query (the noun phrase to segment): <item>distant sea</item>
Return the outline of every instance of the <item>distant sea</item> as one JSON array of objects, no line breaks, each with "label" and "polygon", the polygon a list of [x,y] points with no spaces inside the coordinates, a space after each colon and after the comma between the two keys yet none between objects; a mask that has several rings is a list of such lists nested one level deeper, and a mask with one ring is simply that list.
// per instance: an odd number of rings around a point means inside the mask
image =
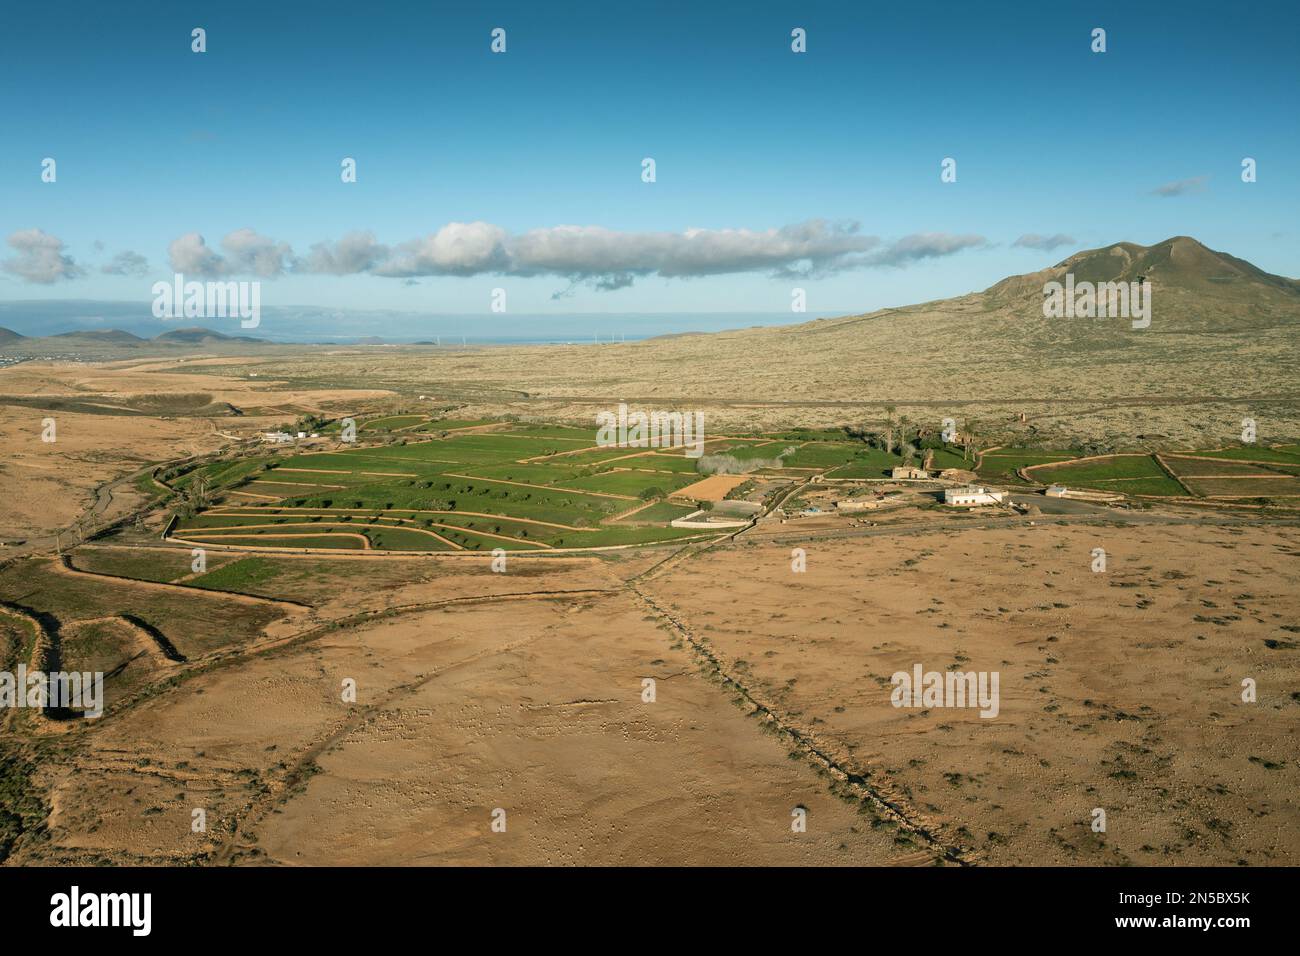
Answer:
[{"label": "distant sea", "polygon": [[152,315],[148,303],[81,300],[0,301],[0,326],[27,336],[46,336],[75,331],[118,329],[147,338],[175,329],[199,326],[229,335],[249,336],[275,342],[352,344],[365,339],[381,339],[384,344],[437,343],[460,346],[463,337],[466,345],[581,344],[633,341],[671,334],[714,332],[748,327],[786,325],[849,312],[793,313],[672,313],[478,314],[419,314],[406,312],[342,310],[307,307],[264,307],[259,327],[243,330],[237,318],[159,320]]}]

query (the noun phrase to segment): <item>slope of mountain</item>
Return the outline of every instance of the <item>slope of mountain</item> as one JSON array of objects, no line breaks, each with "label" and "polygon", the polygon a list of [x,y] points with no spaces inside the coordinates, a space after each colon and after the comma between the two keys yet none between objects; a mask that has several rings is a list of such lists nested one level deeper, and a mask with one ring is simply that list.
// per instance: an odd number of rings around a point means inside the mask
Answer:
[{"label": "slope of mountain", "polygon": [[116,329],[106,330],[82,330],[63,333],[47,337],[61,343],[82,342],[97,344],[132,345],[143,343],[147,340],[128,332]]},{"label": "slope of mountain", "polygon": [[1248,262],[1210,249],[1191,237],[1177,236],[1148,247],[1126,242],[1076,253],[1046,270],[1005,278],[983,292],[986,308],[1005,309],[1028,318],[1040,318],[1045,286],[1049,282],[1064,283],[1068,273],[1076,282],[1151,282],[1153,332],[1184,330],[1244,330],[1294,322],[1300,309],[1300,281],[1267,273]]},{"label": "slope of mountain", "polygon": [[153,341],[166,344],[212,344],[226,342],[251,344],[263,342],[264,340],[251,337],[230,335],[202,327],[192,327],[172,330],[161,333],[154,337]]},{"label": "slope of mountain", "polygon": [[[277,359],[277,374],[289,380],[317,380],[416,391],[438,380],[461,396],[487,382],[508,384],[512,395],[527,396],[529,411],[549,410],[572,421],[589,420],[591,406],[610,407],[622,400],[648,408],[703,409],[712,429],[879,424],[890,406],[915,421],[976,423],[1003,442],[1096,442],[1123,449],[1148,440],[1205,448],[1238,440],[1244,418],[1252,417],[1270,440],[1300,439],[1300,393],[1293,370],[1300,365],[1300,298],[1294,281],[1270,275],[1236,258],[1212,252],[1193,240],[1177,238],[1148,247],[1127,243],[1079,254],[1040,272],[1005,280],[981,293],[793,325],[657,338],[619,345],[481,348],[470,363],[439,351],[324,355],[306,352]],[[1151,325],[1137,330],[1129,319],[1046,318],[1043,314],[1043,284],[1063,277],[1071,268],[1095,280],[1146,277],[1153,290]],[[519,413],[520,408],[504,402],[490,411]]]},{"label": "slope of mountain", "polygon": [[0,327],[0,344],[5,344],[22,340],[28,337],[6,328]]}]

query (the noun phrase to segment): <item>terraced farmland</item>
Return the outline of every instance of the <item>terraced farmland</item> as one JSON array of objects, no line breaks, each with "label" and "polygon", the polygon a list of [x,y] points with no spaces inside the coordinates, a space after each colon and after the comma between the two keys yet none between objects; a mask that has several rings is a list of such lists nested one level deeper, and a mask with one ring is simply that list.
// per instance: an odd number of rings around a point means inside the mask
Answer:
[{"label": "terraced farmland", "polygon": [[1300,497],[1300,449],[1295,446],[1247,447],[1153,454],[1123,454],[1064,460],[1049,460],[1046,453],[1036,461],[1032,455],[1010,454],[1000,459],[985,454],[980,474],[991,474],[1000,467],[1019,466],[1033,480],[1145,497],[1205,498],[1224,501],[1274,499],[1284,504]]},{"label": "terraced farmland", "polygon": [[1151,454],[1122,454],[1086,458],[1060,463],[1048,463],[1028,466],[1023,470],[1035,480],[1136,496],[1186,496],[1186,491],[1180,483],[1169,476]]},{"label": "terraced farmland", "polygon": [[[682,512],[676,507],[649,512],[661,520],[620,523],[621,517],[699,480],[695,462],[676,450],[597,447],[593,431],[559,426],[513,425],[484,430],[479,422],[467,422],[468,430],[443,429],[438,435],[404,416],[400,424],[406,439],[387,444],[214,463],[182,478],[187,482],[202,473],[216,494],[211,506],[177,522],[170,536],[193,544],[284,549],[439,552],[508,550],[541,551],[639,544],[699,536],[698,530],[671,528],[668,523]],[[761,439],[738,439],[728,445],[758,445]],[[359,433],[380,430],[364,422]]]}]

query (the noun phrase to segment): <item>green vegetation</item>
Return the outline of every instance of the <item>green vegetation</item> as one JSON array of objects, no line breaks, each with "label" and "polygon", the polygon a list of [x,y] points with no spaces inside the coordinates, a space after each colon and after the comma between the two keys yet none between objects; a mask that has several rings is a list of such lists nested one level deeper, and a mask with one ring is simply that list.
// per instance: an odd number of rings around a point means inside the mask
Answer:
[{"label": "green vegetation", "polygon": [[1017,469],[1034,465],[1070,460],[1077,456],[1073,453],[1066,451],[1005,447],[984,454],[980,461],[980,466],[976,471],[980,477],[1005,483],[1024,483],[1016,474]]},{"label": "green vegetation", "polygon": [[883,478],[888,476],[893,467],[902,464],[902,460],[899,456],[887,453],[880,449],[867,446],[857,445],[854,457],[850,461],[827,472],[827,478]]},{"label": "green vegetation", "polygon": [[1203,457],[1229,460],[1271,462],[1282,464],[1300,465],[1300,445],[1278,446],[1249,445],[1241,447],[1208,451],[1199,451],[1192,454]]},{"label": "green vegetation", "polygon": [[267,624],[283,615],[283,611],[271,606],[243,604],[192,590],[145,586],[86,575],[67,574],[56,569],[52,560],[23,559],[0,570],[0,591],[6,599],[37,614],[50,614],[61,624],[96,618],[127,616],[161,633],[186,657],[195,657],[247,635],[259,633]]},{"label": "green vegetation", "polygon": [[43,802],[40,789],[35,785],[36,763],[17,742],[0,739],[0,863],[4,862],[18,838],[24,834],[43,828],[49,809]]},{"label": "green vegetation", "polygon": [[426,420],[424,415],[395,415],[368,420],[358,425],[358,431],[392,431],[409,428]]},{"label": "green vegetation", "polygon": [[264,558],[251,557],[234,560],[188,582],[195,586],[209,589],[258,594],[266,593],[263,586],[275,576],[278,567],[272,562]]},{"label": "green vegetation", "polygon": [[1168,476],[1151,455],[1113,455],[1082,461],[1073,461],[1063,465],[1041,468],[1030,472],[1031,477],[1039,481],[1120,493],[1128,495],[1184,496],[1188,493],[1179,483]]},{"label": "green vegetation", "polygon": [[[691,534],[680,529],[607,525],[641,501],[662,497],[697,480],[694,459],[649,449],[596,447],[594,431],[556,426],[512,425],[488,432],[455,433],[429,439],[412,434],[398,441],[323,452],[216,463],[197,470],[205,481],[228,487],[237,480],[239,489],[266,498],[210,493],[213,506],[183,508],[174,535],[193,542],[267,547],[418,551],[478,551],[589,547],[657,540]],[[195,491],[209,487],[191,477]]]},{"label": "green vegetation", "polygon": [[[74,566],[83,570],[142,580],[160,582],[171,582],[192,573],[192,557],[188,550],[116,548],[83,548],[76,551],[72,558]],[[206,556],[207,568],[211,571],[232,558],[213,553]]]},{"label": "green vegetation", "polygon": [[692,513],[697,510],[694,506],[675,503],[666,500],[654,503],[626,519],[627,523],[667,523]]}]

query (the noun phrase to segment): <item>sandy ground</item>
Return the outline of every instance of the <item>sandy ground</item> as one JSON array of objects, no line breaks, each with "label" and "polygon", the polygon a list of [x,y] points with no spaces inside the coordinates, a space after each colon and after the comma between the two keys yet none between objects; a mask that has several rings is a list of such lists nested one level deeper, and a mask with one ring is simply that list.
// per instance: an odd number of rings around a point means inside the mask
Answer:
[{"label": "sandy ground", "polygon": [[[446,563],[409,581],[387,564],[387,586],[362,593],[322,589],[309,638],[203,668],[175,687],[76,732],[68,759],[45,765],[38,782],[50,792],[49,841],[26,843],[10,862],[182,862],[316,864],[850,863],[1097,864],[1295,864],[1300,857],[1294,740],[1300,724],[1296,575],[1300,530],[1256,527],[1030,526],[806,541],[807,572],[792,572],[790,547],[769,542],[617,560],[518,561],[504,576],[476,563]],[[989,720],[966,708],[893,708],[889,675],[915,665],[1000,673],[999,715]],[[1092,548],[1107,549],[1107,571],[1091,572]],[[807,810],[807,833],[791,832],[792,810]],[[1241,701],[1242,678],[1258,682],[1257,702]],[[206,811],[207,831],[191,832],[194,809]],[[1090,829],[1097,807],[1108,815],[1104,834]],[[341,699],[344,679],[356,680],[356,702]],[[655,680],[655,701],[642,701],[643,679]],[[506,832],[492,830],[494,810],[505,810]],[[352,577],[365,560],[338,561]],[[360,612],[408,608],[380,618]]]},{"label": "sandy ground", "polygon": [[[7,492],[0,499],[0,541],[28,538],[67,527],[91,506],[97,486],[140,469],[151,462],[220,448],[227,441],[216,434],[211,420],[132,418],[62,412],[53,414],[36,409],[0,406],[0,445],[7,451],[0,465]],[[128,487],[117,491],[119,506],[128,511],[144,499]],[[56,441],[49,443],[42,441],[43,419],[54,416]]]},{"label": "sandy ground", "polygon": [[[546,590],[582,582],[598,590],[586,596],[488,600],[404,615],[334,632],[304,645],[212,670],[89,731],[72,766],[45,770],[53,801],[49,841],[16,862],[92,860],[263,862],[312,864],[843,863],[921,862],[931,858],[886,830],[873,831],[855,807],[831,796],[821,778],[699,675],[688,650],[672,641],[603,567],[558,569]],[[451,596],[484,576],[467,570],[438,593]],[[357,680],[356,704],[340,700],[344,678]],[[196,807],[207,811],[207,833],[190,830]],[[796,807],[807,811],[807,833],[791,831]],[[506,810],[506,832],[492,831],[492,813]],[[654,702],[643,701],[644,679],[656,681]]]},{"label": "sandy ground", "polygon": [[[939,531],[897,526],[935,516],[904,507],[861,536],[817,536],[865,524],[832,517],[767,525],[730,546],[657,548],[586,559],[512,558],[507,574],[493,574],[487,560],[279,557],[278,596],[314,605],[246,633],[233,626],[174,665],[145,655],[124,671],[134,698],[103,717],[33,741],[10,719],[0,744],[28,746],[38,765],[29,785],[51,808],[44,830],[28,830],[6,863],[785,864],[1300,863],[1295,737],[1300,729],[1300,529],[1261,522],[1218,527],[1188,511],[1167,513],[1185,524],[964,526],[959,520]],[[0,497],[0,536],[38,533],[74,519],[105,480],[226,441],[217,429],[258,427],[258,418],[158,418],[59,412],[57,444],[40,443],[40,409],[0,404],[5,495]],[[176,374],[142,364],[113,367],[24,365],[0,371],[0,395],[136,397],[174,389],[270,410],[363,400],[365,390],[265,392],[266,381]],[[968,709],[891,707],[890,675],[918,664],[1000,674],[999,715],[989,720]],[[147,646],[121,609],[90,602],[53,615],[88,655]],[[54,570],[35,594],[124,594],[135,585]],[[176,627],[233,599],[176,589]],[[0,618],[5,656],[24,645],[23,623]],[[140,601],[169,600],[166,588],[138,586]],[[791,570],[793,547],[806,550],[807,571]],[[1107,570],[1090,571],[1096,547],[1107,551]],[[1242,702],[1244,678],[1257,682],[1257,701]],[[1106,811],[1106,832],[1091,830],[1094,809]],[[806,833],[790,829],[797,809],[806,810]],[[495,809],[505,810],[506,832],[492,830]],[[655,701],[642,700],[644,680],[655,680]],[[356,701],[341,697],[347,679],[356,681]]]},{"label": "sandy ground", "polygon": [[[155,401],[163,411],[169,399],[200,394],[213,403],[226,402],[258,415],[201,417],[98,414],[0,403],[0,444],[5,450],[0,469],[7,493],[0,497],[0,542],[28,539],[69,527],[95,500],[95,490],[105,483],[125,476],[151,463],[220,449],[235,437],[247,436],[304,412],[347,402],[363,402],[390,394],[381,390],[275,390],[272,380],[154,372],[155,365],[31,362],[0,369],[0,398],[78,398],[102,405],[107,413],[124,402],[143,399]],[[128,513],[145,499],[125,485],[97,503],[109,518]],[[45,420],[55,421],[54,442],[44,442]]]},{"label": "sandy ground", "polygon": [[[690,627],[736,677],[850,767],[857,768],[944,828],[944,840],[970,848],[989,863],[1300,863],[1300,776],[1293,743],[1300,728],[1299,531],[1284,529],[1042,527],[1011,530],[947,532],[806,543],[807,572],[792,572],[790,547],[755,545],[711,552],[676,565],[645,588]],[[925,712],[891,706],[891,674],[920,663],[928,670],[999,671],[1001,707],[997,718],[983,719],[973,710],[935,707]],[[1092,573],[1092,548],[1107,550],[1107,572]],[[1257,681],[1258,702],[1243,704],[1241,680]],[[1107,810],[1107,832],[1091,832],[1092,810]]]}]

